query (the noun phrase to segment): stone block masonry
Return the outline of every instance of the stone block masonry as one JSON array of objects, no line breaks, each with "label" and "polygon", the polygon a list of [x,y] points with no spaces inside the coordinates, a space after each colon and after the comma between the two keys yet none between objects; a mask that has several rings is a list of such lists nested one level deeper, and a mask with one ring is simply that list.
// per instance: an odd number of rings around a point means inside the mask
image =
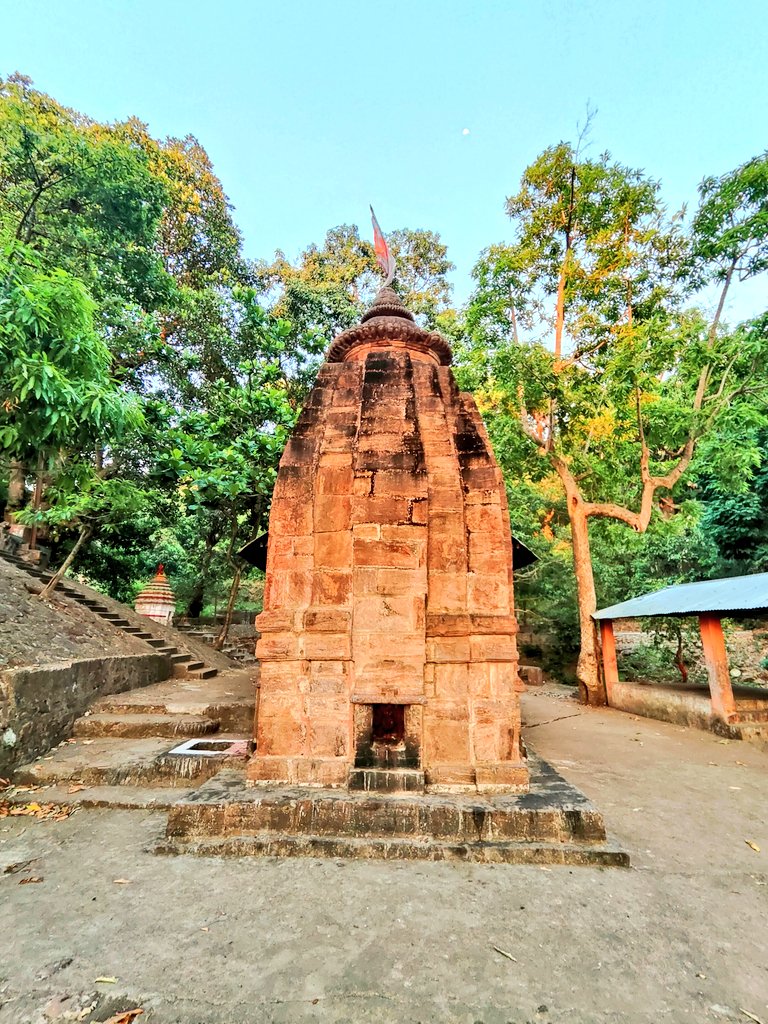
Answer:
[{"label": "stone block masonry", "polygon": [[170,659],[160,653],[86,659],[54,664],[11,669],[0,672],[0,776],[8,775],[18,766],[45,753],[58,743],[71,736],[74,723],[98,698],[149,685],[167,678],[170,672]]},{"label": "stone block masonry", "polygon": [[384,288],[360,325],[335,340],[280,463],[270,521],[264,611],[258,620],[261,683],[255,754],[247,772],[252,783],[346,786],[364,769],[387,790],[397,789],[397,771],[410,792],[417,776],[430,790],[519,791],[528,787],[528,769],[521,749],[511,533],[504,484],[473,398],[458,391],[449,365],[451,352],[442,337],[419,328],[391,290]]}]

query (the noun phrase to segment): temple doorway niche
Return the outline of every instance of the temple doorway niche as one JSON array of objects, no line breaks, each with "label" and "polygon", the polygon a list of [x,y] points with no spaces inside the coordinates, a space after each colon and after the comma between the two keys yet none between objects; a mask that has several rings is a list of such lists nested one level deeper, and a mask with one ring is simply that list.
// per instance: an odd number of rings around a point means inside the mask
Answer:
[{"label": "temple doorway niche", "polygon": [[372,709],[372,728],[371,741],[373,745],[397,746],[404,742],[405,734],[405,705],[393,704],[373,704]]},{"label": "temple doorway niche", "polygon": [[395,769],[400,768],[419,768],[421,759],[421,731],[422,709],[420,705],[384,703],[357,704],[355,710],[355,768]]}]

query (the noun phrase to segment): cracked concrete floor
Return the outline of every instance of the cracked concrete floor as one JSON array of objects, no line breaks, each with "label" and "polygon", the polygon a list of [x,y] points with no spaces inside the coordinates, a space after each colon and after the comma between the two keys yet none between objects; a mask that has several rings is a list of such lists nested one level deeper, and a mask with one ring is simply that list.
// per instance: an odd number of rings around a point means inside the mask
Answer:
[{"label": "cracked concrete floor", "polygon": [[[35,1024],[74,1019],[95,1001],[87,1021],[104,1020],[119,1010],[143,1006],[147,1024],[237,1024],[241,1022],[459,1022],[463,1024],[725,1022],[768,1021],[768,826],[765,819],[768,755],[747,745],[615,712],[580,709],[561,690],[524,696],[528,742],[602,807],[609,829],[632,853],[631,870],[302,860],[155,858],[143,848],[164,827],[164,815],[137,811],[82,810],[62,822],[6,819],[0,823],[0,868],[24,865],[0,877],[2,924],[0,939],[0,1023]],[[19,879],[31,875],[44,881],[20,886]]]}]

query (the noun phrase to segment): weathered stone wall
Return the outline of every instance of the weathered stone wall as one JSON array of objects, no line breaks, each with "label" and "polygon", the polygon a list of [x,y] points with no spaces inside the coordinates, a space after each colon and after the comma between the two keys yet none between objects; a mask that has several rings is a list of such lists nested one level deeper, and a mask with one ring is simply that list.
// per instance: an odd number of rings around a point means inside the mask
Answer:
[{"label": "weathered stone wall", "polygon": [[250,779],[344,785],[356,751],[355,707],[380,703],[408,705],[409,736],[418,737],[422,766],[432,787],[524,788],[529,775],[521,754],[510,525],[503,481],[472,397],[458,392],[451,370],[428,352],[380,345],[351,351],[344,362],[325,363],[282,459],[272,504],[264,611],[258,618],[261,691],[256,754],[249,767]]},{"label": "weathered stone wall", "polygon": [[[707,686],[664,685],[659,683],[643,681],[613,682],[611,689],[610,707],[636,715],[714,732],[720,735],[738,738],[742,736],[744,725],[749,725],[750,712],[764,712],[768,706],[768,689],[742,686],[733,686],[737,707],[744,717],[744,722],[728,724],[713,711],[710,692]],[[758,714],[755,719],[756,725],[764,728],[764,714]]]},{"label": "weathered stone wall", "polygon": [[142,687],[167,678],[170,674],[170,659],[163,655],[151,653],[133,656],[108,657],[13,669],[0,672],[0,776],[10,772],[20,765],[45,753],[55,745],[70,736],[75,719],[79,717],[100,697]]}]

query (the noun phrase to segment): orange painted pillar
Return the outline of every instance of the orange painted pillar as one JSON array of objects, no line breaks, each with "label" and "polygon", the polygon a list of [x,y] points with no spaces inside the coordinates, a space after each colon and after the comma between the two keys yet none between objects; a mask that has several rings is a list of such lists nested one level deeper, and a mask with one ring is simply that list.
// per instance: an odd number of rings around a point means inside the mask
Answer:
[{"label": "orange painted pillar", "polygon": [[619,682],[613,621],[605,619],[600,621],[602,655],[607,701],[610,706],[612,702],[613,684]]},{"label": "orange painted pillar", "polygon": [[699,620],[703,649],[708,673],[713,713],[727,722],[736,709],[729,672],[728,659],[720,617],[712,614],[701,614]]}]

